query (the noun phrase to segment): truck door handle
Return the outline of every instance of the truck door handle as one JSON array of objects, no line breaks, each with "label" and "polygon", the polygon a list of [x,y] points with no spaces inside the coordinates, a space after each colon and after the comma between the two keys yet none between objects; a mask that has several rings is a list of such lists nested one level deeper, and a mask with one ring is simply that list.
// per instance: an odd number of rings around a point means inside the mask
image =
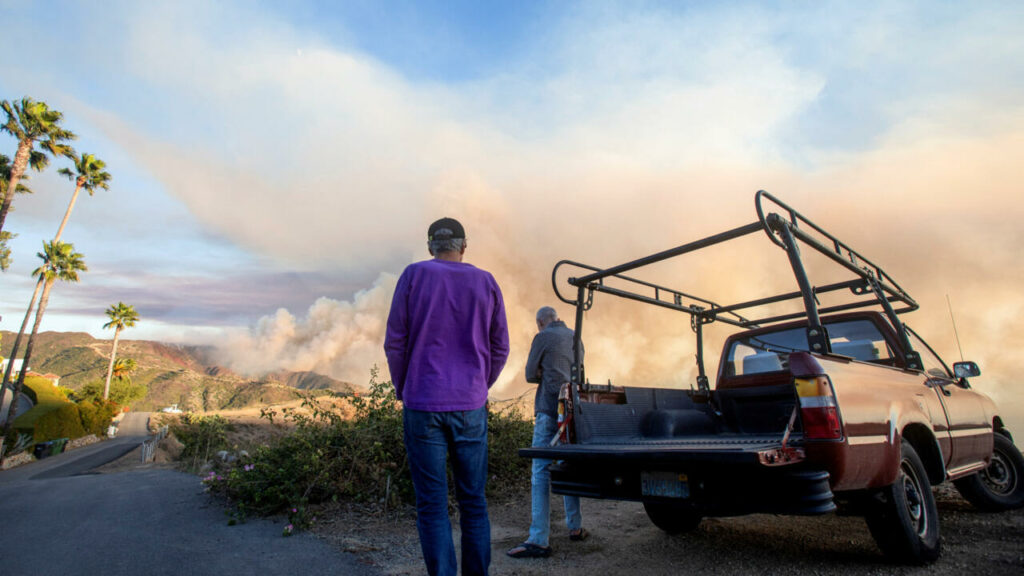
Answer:
[{"label": "truck door handle", "polygon": [[928,386],[936,387],[940,389],[943,395],[948,397],[953,394],[946,388],[951,384],[953,384],[953,382],[940,379],[933,379],[928,381]]}]

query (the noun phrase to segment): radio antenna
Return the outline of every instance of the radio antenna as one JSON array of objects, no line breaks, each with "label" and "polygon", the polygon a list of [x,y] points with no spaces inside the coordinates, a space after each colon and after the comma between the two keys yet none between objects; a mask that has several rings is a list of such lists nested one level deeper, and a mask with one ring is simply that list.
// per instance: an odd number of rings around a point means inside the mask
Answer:
[{"label": "radio antenna", "polygon": [[953,329],[961,359],[961,361],[964,361],[964,357],[961,345],[959,338],[952,307],[950,299],[948,294],[946,294],[947,303],[949,310],[951,318]]}]

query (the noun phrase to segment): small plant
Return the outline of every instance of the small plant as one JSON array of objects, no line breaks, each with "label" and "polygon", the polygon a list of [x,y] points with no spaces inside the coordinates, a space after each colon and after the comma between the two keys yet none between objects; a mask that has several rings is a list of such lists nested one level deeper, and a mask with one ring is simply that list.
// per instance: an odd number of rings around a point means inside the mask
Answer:
[{"label": "small plant", "polygon": [[13,433],[8,437],[13,440],[10,442],[3,442],[0,448],[3,452],[5,457],[8,457],[16,455],[25,451],[33,444],[33,438],[31,434]]},{"label": "small plant", "polygon": [[210,455],[227,447],[227,433],[229,424],[225,418],[216,415],[212,416],[201,416],[189,414],[184,414],[178,424],[172,426],[173,433],[184,445],[182,456],[183,461],[191,461],[191,470],[197,470],[210,460]]}]

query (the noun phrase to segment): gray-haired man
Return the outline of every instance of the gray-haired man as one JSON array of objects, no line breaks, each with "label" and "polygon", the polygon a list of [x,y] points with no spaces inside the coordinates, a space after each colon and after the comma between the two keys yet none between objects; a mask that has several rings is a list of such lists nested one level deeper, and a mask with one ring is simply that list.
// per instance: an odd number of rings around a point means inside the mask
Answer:
[{"label": "gray-haired man", "polygon": [[[534,338],[526,365],[526,382],[539,384],[535,398],[535,425],[532,446],[549,446],[557,431],[557,407],[559,391],[563,384],[569,381],[573,355],[573,331],[562,322],[553,308],[546,306],[539,309],[536,317],[538,333]],[[534,459],[532,466],[532,517],[528,540],[507,551],[507,555],[516,558],[548,557],[551,553],[549,542],[550,518],[550,460]],[[584,540],[589,534],[581,526],[580,502],[578,497],[564,496],[566,521],[571,541]]]}]

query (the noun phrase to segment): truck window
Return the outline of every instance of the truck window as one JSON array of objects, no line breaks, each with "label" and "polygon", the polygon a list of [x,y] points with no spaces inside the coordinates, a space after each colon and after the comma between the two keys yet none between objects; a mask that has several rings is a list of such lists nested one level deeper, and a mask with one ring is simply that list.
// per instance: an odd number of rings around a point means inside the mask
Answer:
[{"label": "truck window", "polygon": [[853,320],[826,324],[833,353],[850,357],[860,361],[886,363],[890,363],[893,356],[892,351],[876,325],[869,320],[863,319]]},{"label": "truck window", "polygon": [[919,336],[907,327],[907,333],[912,347],[920,354],[924,369],[929,376],[939,378],[952,379],[951,373],[947,368],[944,363]]},{"label": "truck window", "polygon": [[735,376],[778,371],[788,369],[788,353],[797,350],[807,350],[806,330],[802,327],[776,332],[750,336],[734,341],[729,352],[726,367],[726,376]]},{"label": "truck window", "polygon": [[[797,350],[804,351],[809,350],[805,328],[801,327],[734,340],[729,352],[725,369],[725,376],[737,376],[778,371],[788,369],[788,353]],[[876,325],[868,319],[857,319],[826,324],[833,353],[850,357],[861,361],[891,364],[893,357],[892,350]]]}]

